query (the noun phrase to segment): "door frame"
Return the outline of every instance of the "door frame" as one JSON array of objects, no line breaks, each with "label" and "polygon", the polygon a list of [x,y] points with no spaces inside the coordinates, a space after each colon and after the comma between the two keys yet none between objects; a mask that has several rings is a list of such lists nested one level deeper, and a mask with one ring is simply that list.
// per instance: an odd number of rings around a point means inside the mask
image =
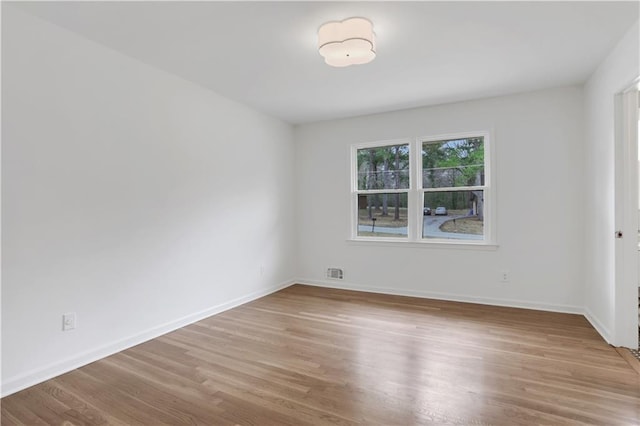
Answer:
[{"label": "door frame", "polygon": [[[614,325],[612,340],[613,345],[637,349],[639,344],[638,335],[638,288],[639,284],[638,259],[639,255],[638,248],[639,173],[638,150],[638,117],[640,76],[626,89],[615,96],[615,222],[616,228],[614,232],[615,270]],[[622,231],[622,238],[616,236],[618,231]]]}]

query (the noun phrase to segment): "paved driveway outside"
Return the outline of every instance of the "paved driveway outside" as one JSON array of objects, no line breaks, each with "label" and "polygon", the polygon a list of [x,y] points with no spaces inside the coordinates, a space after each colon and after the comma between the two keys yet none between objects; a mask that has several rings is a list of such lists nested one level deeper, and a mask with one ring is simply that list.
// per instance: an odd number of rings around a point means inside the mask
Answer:
[{"label": "paved driveway outside", "polygon": [[[444,232],[440,230],[440,226],[445,222],[449,220],[465,217],[465,215],[449,215],[445,216],[424,216],[423,221],[423,237],[430,238],[444,238],[451,239],[474,240],[482,240],[484,236],[480,235]],[[407,227],[382,227],[376,226],[374,231],[385,233],[403,235],[407,235]],[[371,225],[359,225],[358,230],[364,232],[371,232]]]},{"label": "paved driveway outside", "polygon": [[484,235],[467,234],[444,232],[440,230],[440,226],[445,222],[454,219],[466,217],[466,215],[449,215],[445,216],[424,216],[423,221],[423,237],[432,238],[464,239],[465,240],[482,240]]}]

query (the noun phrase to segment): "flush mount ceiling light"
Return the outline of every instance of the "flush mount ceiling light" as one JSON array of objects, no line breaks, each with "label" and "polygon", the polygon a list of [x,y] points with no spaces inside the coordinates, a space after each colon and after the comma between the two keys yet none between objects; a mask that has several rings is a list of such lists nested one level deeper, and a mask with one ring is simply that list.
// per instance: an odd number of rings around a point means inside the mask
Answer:
[{"label": "flush mount ceiling light", "polygon": [[373,60],[376,56],[375,49],[375,42],[372,22],[363,18],[350,18],[339,22],[329,22],[322,25],[318,31],[318,45],[319,53],[324,57],[326,64],[336,67],[344,67],[357,64],[364,64]]}]

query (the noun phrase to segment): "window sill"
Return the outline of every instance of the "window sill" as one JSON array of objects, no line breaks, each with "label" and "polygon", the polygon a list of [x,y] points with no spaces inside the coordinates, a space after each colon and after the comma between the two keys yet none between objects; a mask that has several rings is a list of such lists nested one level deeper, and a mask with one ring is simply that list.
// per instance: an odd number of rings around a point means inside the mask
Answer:
[{"label": "window sill", "polygon": [[443,241],[411,241],[399,239],[386,239],[364,238],[354,238],[346,240],[349,245],[362,246],[396,247],[409,248],[444,249],[454,249],[486,251],[496,251],[499,246],[494,243],[479,242]]}]

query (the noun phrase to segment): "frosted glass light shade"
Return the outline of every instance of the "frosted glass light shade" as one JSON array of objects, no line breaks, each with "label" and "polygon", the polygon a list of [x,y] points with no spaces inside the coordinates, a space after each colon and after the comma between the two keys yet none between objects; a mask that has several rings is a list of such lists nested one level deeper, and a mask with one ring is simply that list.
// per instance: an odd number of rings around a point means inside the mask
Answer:
[{"label": "frosted glass light shade", "polygon": [[319,53],[324,57],[326,64],[336,67],[343,67],[356,64],[364,64],[373,60],[376,56],[375,47],[375,36],[372,23],[366,19],[362,18],[351,18],[338,22],[329,22],[321,26],[318,32],[318,45]]}]

